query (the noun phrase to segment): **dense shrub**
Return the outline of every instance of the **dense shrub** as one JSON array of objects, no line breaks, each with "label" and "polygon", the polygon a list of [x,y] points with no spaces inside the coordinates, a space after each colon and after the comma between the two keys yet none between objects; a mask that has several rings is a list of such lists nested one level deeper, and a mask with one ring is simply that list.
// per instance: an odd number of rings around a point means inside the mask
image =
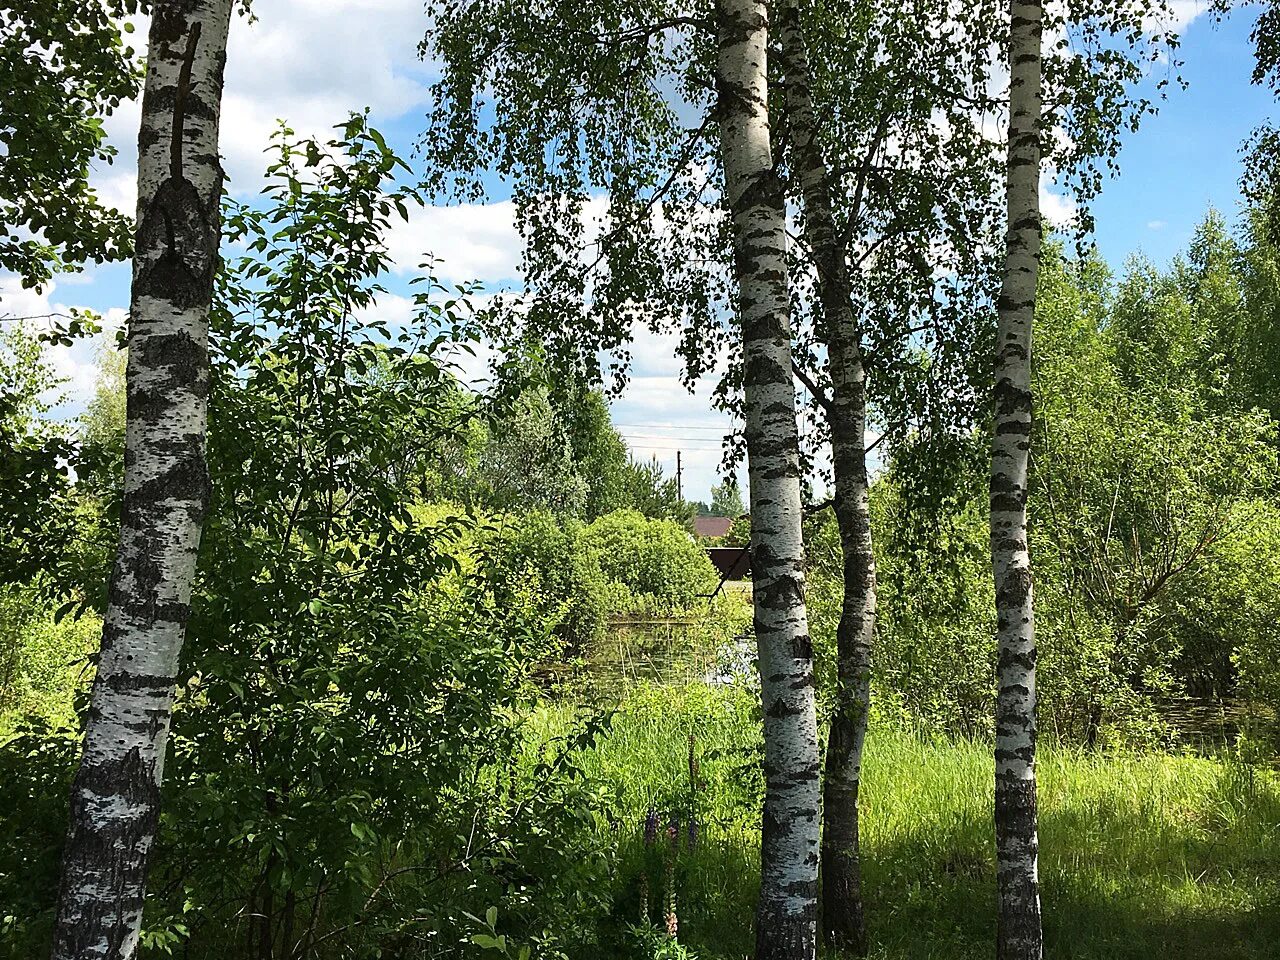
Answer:
[{"label": "dense shrub", "polygon": [[20,724],[18,730],[0,736],[0,808],[6,812],[0,819],[0,959],[11,960],[47,955],[52,929],[54,899],[59,878],[60,854],[66,831],[67,801],[80,743],[79,730],[51,726],[38,719]]},{"label": "dense shrub", "polygon": [[597,563],[581,549],[579,542],[583,525],[572,519],[559,520],[548,513],[534,512],[520,516],[504,517],[489,524],[493,531],[483,538],[490,562],[510,580],[523,583],[529,591],[534,604],[548,619],[556,634],[573,649],[579,649],[599,635],[610,611],[607,583]]},{"label": "dense shrub", "polygon": [[412,514],[429,525],[470,517],[449,551],[466,570],[474,567],[473,551],[478,551],[509,589],[520,594],[511,598],[523,615],[533,617],[575,652],[600,636],[610,617],[639,613],[668,614],[697,607],[714,589],[719,579],[705,552],[676,521],[649,518],[633,510],[614,511],[585,526],[572,518],[537,511],[521,514],[474,514],[459,505],[442,503],[416,506]]},{"label": "dense shrub", "polygon": [[72,703],[74,694],[87,686],[89,656],[96,647],[101,629],[100,620],[91,613],[78,619],[67,617],[60,620],[55,617],[55,604],[47,600],[42,591],[30,586],[0,585],[0,734],[18,718],[39,719],[55,725],[73,723]]},{"label": "dense shrub", "polygon": [[[1168,627],[1182,638],[1183,658],[1179,665],[1196,684],[1196,692],[1203,696],[1240,695],[1250,707],[1259,708],[1263,720],[1280,717],[1280,508],[1260,501],[1238,511],[1232,522],[1239,528],[1238,535],[1215,547],[1192,580],[1186,593],[1167,605]],[[1270,724],[1270,736],[1280,736],[1280,728]]]},{"label": "dense shrub", "polygon": [[646,596],[675,607],[687,608],[713,591],[718,580],[714,567],[702,549],[682,526],[672,521],[650,519],[636,511],[626,510],[605,515],[583,529],[579,538],[580,549],[598,565],[606,579],[621,585],[638,598]]}]

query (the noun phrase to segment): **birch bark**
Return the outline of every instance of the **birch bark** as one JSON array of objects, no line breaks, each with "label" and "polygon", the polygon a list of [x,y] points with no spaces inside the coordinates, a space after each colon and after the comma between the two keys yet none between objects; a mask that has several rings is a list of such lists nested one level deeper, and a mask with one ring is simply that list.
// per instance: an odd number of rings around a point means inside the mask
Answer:
[{"label": "birch bark", "polygon": [[1027,488],[1032,416],[1030,381],[1031,336],[1041,245],[1039,193],[1042,56],[1042,9],[1040,0],[1011,0],[1010,69],[1010,116],[1008,142],[1006,255],[998,311],[994,431],[990,488],[991,551],[997,611],[998,677],[995,802],[998,884],[998,957],[1002,960],[1039,960],[1043,953],[1038,880],[1037,803],[1035,769],[1036,724],[1035,649],[1031,564],[1027,534]]},{"label": "birch bark", "polygon": [[836,233],[830,173],[817,140],[810,68],[795,0],[785,0],[779,7],[778,28],[784,65],[786,110],[794,171],[802,191],[805,236],[817,275],[822,333],[827,349],[832,394],[827,409],[831,434],[835,487],[834,508],[841,540],[844,589],[840,619],[837,626],[837,695],[829,733],[823,784],[821,926],[827,944],[865,956],[867,945],[861,886],[858,810],[861,762],[867,727],[876,607],[875,570],[870,523],[865,446],[865,375],[845,253]]},{"label": "birch bark", "polygon": [[136,954],[149,860],[158,820],[160,787],[176,675],[188,617],[192,578],[209,491],[205,454],[208,377],[208,318],[219,239],[222,172],[218,157],[218,128],[231,0],[163,0],[153,5],[139,139],[137,222],[128,342],[125,480],[119,547],[109,586],[109,602],[80,765],[73,784],[52,955],[55,960],[127,960]]},{"label": "birch bark", "polygon": [[792,374],[783,189],[771,156],[766,55],[768,23],[763,0],[717,0],[719,124],[727,203],[732,217],[735,277],[739,291],[750,486],[755,629],[760,664],[765,735],[766,798],[763,812],[761,893],[758,907],[756,960],[809,960],[815,956],[820,787],[812,653],[805,606],[796,413]]}]

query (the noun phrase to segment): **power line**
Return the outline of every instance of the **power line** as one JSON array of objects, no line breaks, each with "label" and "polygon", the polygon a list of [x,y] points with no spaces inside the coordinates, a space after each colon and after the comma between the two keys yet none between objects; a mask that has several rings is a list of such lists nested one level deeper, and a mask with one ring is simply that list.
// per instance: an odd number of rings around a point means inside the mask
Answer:
[{"label": "power line", "polygon": [[701,448],[691,449],[687,447],[672,445],[632,444],[627,448],[634,452],[648,452],[652,451],[667,452],[678,452],[682,450],[696,457],[704,457],[708,456],[715,457],[721,456],[721,449]]},{"label": "power line", "polygon": [[716,447],[720,446],[721,440],[709,438],[689,438],[678,436],[667,436],[647,434],[620,434],[624,439],[641,441],[652,440],[681,443],[686,443],[694,445],[701,444],[709,444]]},{"label": "power line", "polygon": [[691,430],[713,431],[723,433],[732,432],[741,428],[728,423],[724,426],[700,424],[648,423],[613,423],[614,428],[649,429],[676,430],[682,431]]}]

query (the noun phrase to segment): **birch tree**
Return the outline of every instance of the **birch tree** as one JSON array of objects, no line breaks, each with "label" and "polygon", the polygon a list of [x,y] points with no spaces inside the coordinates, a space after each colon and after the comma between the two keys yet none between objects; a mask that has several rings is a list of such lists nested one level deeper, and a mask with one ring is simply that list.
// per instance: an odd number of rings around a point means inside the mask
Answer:
[{"label": "birch tree", "polygon": [[209,380],[208,321],[220,231],[221,169],[218,158],[218,128],[231,0],[169,0],[153,5],[139,137],[137,220],[128,343],[125,475],[119,549],[110,580],[108,605],[80,765],[73,783],[54,938],[53,960],[126,959],[135,956],[143,907],[149,855],[155,840],[166,739],[208,489],[204,447]]},{"label": "birch tree", "polygon": [[1042,0],[1010,0],[1010,74],[1008,148],[1006,183],[1007,231],[1001,291],[998,303],[995,398],[990,487],[990,536],[997,616],[997,663],[995,821],[997,848],[998,921],[997,952],[1001,960],[1040,960],[1043,948],[1038,880],[1037,800],[1035,766],[1036,731],[1035,646],[1031,560],[1027,532],[1027,498],[1032,420],[1031,339],[1041,248],[1039,189],[1041,154]]},{"label": "birch tree", "polygon": [[754,615],[764,709],[766,794],[763,820],[761,889],[756,921],[756,960],[789,960],[816,955],[816,893],[819,850],[819,766],[812,653],[805,607],[797,431],[788,304],[784,191],[771,154],[766,46],[769,27],[764,0],[718,0],[716,7],[718,38],[717,77],[721,154],[732,233],[744,367],[743,379],[751,506]]},{"label": "birch tree", "polygon": [[866,392],[859,331],[854,315],[845,252],[837,236],[830,174],[817,139],[809,65],[796,0],[784,0],[779,9],[779,33],[785,78],[785,100],[793,166],[803,195],[804,233],[817,276],[822,336],[829,360],[831,390],[826,409],[830,430],[835,486],[834,509],[840,535],[845,589],[837,629],[837,688],[828,741],[823,782],[822,871],[821,924],[827,942],[865,955],[866,935],[862,896],[858,818],[858,795],[869,708],[872,647],[875,625],[876,593],[866,469]]},{"label": "birch tree", "polygon": [[[728,159],[716,137],[714,20],[703,3],[614,1],[586,6],[559,0],[533,6],[509,0],[440,0],[431,6],[435,28],[423,49],[444,63],[424,143],[440,184],[473,201],[485,193],[478,173],[494,171],[511,182],[516,221],[525,242],[523,310],[502,315],[500,334],[535,342],[552,360],[625,383],[630,340],[640,328],[677,336],[689,380],[707,373],[727,353],[731,370],[716,387],[716,402],[737,412],[747,367],[724,304],[734,298],[728,202],[716,188]],[[985,135],[986,121],[1006,108],[990,84],[992,57],[1008,33],[1002,5],[993,0],[954,10],[941,0],[902,0],[850,12],[841,3],[807,0],[799,5],[810,43],[812,133],[800,151],[792,101],[780,96],[772,128],[777,144],[791,143],[789,181],[806,221],[824,160],[838,252],[812,250],[811,228],[823,231],[821,212],[791,259],[792,325],[807,356],[810,325],[818,331],[814,367],[834,400],[836,376],[855,397],[859,378],[879,410],[906,424],[885,448],[919,440],[936,417],[962,437],[985,418],[976,411],[990,391],[991,306],[998,282],[1002,181],[1001,145]],[[1091,155],[1113,143],[1112,133],[1149,105],[1126,95],[1138,67],[1124,56],[1082,54],[1141,16],[1146,0],[1095,1],[1083,12],[1096,20],[1058,60],[1058,112],[1071,150]],[[853,723],[838,730],[831,789],[851,801],[856,758],[858,683],[865,682],[867,654],[847,641],[842,696]],[[866,486],[866,466],[842,418],[837,487]],[[851,300],[855,329],[838,363],[828,341],[827,305]],[[851,885],[835,879],[830,893],[848,945],[859,936]],[[847,801],[838,817],[826,816],[833,846],[850,851],[857,809]],[[871,638],[869,595],[850,592],[850,606],[862,610],[861,643]],[[847,515],[855,585],[871,559],[857,560],[857,521]],[[813,268],[823,258],[846,264],[847,296],[840,296],[838,269]],[[605,372],[598,361],[607,351],[613,358]]]},{"label": "birch tree", "polygon": [[[752,498],[758,635],[767,732],[762,894],[758,927],[759,957],[812,956],[815,949],[819,782],[812,662],[804,608],[795,396],[792,385],[783,187],[775,168],[770,142],[765,7],[758,2],[639,4],[624,0],[595,5],[555,2],[534,7],[505,0],[443,0],[433,5],[429,51],[445,63],[432,112],[428,152],[446,185],[461,171],[462,194],[475,198],[483,188],[474,174],[490,169],[511,177],[516,220],[525,240],[525,310],[503,320],[504,331],[537,343],[550,364],[573,367],[581,374],[625,383],[631,339],[640,328],[678,335],[690,380],[707,371],[727,352],[742,364],[720,387],[723,398],[743,389]],[[597,190],[607,198],[607,210],[590,223],[588,199]],[[478,110],[477,93],[491,88],[498,110]],[[607,373],[598,366],[604,352],[613,356]]]}]

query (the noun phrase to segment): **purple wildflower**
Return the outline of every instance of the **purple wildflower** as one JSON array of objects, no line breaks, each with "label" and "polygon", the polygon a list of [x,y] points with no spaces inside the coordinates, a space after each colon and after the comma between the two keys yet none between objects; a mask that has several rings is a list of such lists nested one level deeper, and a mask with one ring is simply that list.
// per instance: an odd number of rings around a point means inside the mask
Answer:
[{"label": "purple wildflower", "polygon": [[659,822],[659,815],[657,810],[651,807],[648,812],[644,822],[644,841],[646,846],[652,846],[656,841],[657,833]]}]

